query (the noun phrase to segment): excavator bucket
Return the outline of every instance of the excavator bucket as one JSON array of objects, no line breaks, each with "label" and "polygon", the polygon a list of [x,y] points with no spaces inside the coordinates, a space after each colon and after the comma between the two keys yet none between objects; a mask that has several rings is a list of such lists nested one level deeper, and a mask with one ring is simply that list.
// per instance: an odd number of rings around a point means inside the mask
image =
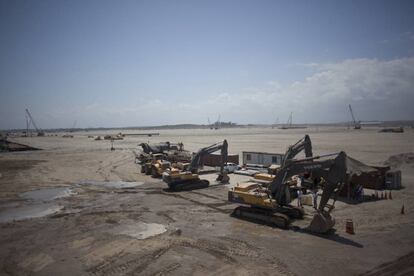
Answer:
[{"label": "excavator bucket", "polygon": [[332,229],[335,224],[335,219],[327,212],[322,212],[318,211],[314,216],[309,226],[309,230],[312,232],[317,233],[325,233]]},{"label": "excavator bucket", "polygon": [[223,184],[228,184],[230,179],[228,175],[226,174],[228,173],[222,172],[224,173],[220,173],[216,179],[216,181],[217,181]]}]

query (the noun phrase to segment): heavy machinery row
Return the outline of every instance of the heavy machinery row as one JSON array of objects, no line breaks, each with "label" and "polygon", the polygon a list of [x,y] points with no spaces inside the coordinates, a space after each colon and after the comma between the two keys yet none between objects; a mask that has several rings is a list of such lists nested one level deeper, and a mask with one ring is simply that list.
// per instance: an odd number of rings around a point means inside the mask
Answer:
[{"label": "heavy machinery row", "polygon": [[[284,155],[281,165],[269,178],[269,182],[254,181],[238,184],[228,190],[228,201],[240,204],[231,214],[235,217],[261,222],[286,229],[293,219],[302,219],[304,215],[303,207],[292,206],[292,201],[297,193],[297,189],[312,189],[316,188],[322,190],[321,200],[314,216],[308,228],[311,232],[325,233],[334,227],[335,221],[331,214],[339,192],[347,181],[352,171],[358,169],[344,151],[313,157],[312,146],[310,138],[307,134],[305,137],[289,147]],[[203,166],[203,157],[214,152],[220,151],[220,164],[216,181],[222,184],[229,184],[229,172],[227,168],[228,142],[224,141],[200,149],[195,154],[185,150],[182,143],[175,144],[167,142],[155,144],[141,143],[142,150],[136,157],[136,161],[141,167],[141,172],[156,177],[161,177],[171,191],[175,192],[205,188],[209,186],[209,181],[201,177],[200,170]],[[304,177],[300,187],[291,183],[299,175]],[[305,152],[305,158],[296,158],[300,152]]]}]

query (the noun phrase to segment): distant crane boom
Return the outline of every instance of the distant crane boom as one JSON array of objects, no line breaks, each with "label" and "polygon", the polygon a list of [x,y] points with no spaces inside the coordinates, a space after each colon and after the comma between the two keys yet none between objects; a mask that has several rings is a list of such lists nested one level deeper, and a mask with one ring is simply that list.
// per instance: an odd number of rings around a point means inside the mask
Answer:
[{"label": "distant crane boom", "polygon": [[39,132],[39,129],[36,124],[31,114],[27,108],[26,111],[26,112],[30,120],[30,121],[36,130],[37,131]]},{"label": "distant crane boom", "polygon": [[[38,136],[44,136],[44,131],[43,133],[42,129],[38,128],[31,114],[27,108],[25,110],[27,115],[29,119],[29,120],[34,127],[37,132],[38,132]],[[29,127],[29,124],[28,125]]]},{"label": "distant crane boom", "polygon": [[351,105],[349,103],[349,108],[352,118],[354,125],[354,129],[360,129],[361,127],[361,126],[360,122],[357,122],[354,115]]},{"label": "distant crane boom", "polygon": [[349,108],[351,116],[352,116],[352,121],[353,119],[354,124],[356,124],[356,122],[353,112],[351,105],[349,103]]},{"label": "distant crane boom", "polygon": [[217,120],[214,124],[214,129],[219,129],[221,125],[220,116],[221,118],[221,116],[220,113]]},{"label": "distant crane boom", "polygon": [[293,112],[291,112],[287,123],[288,126],[291,127],[293,122],[293,117],[292,119],[293,115]]}]

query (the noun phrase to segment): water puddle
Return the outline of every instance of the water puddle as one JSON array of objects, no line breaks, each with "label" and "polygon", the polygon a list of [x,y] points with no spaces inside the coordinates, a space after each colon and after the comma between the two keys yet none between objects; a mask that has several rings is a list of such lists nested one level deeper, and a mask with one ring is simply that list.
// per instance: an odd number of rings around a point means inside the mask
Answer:
[{"label": "water puddle", "polygon": [[28,200],[23,203],[21,202],[13,202],[1,205],[0,208],[0,223],[9,222],[33,218],[37,218],[46,216],[57,212],[63,209],[63,206],[50,202],[52,201],[61,198],[67,197],[73,195],[74,193],[71,188],[67,187],[57,187],[53,188],[49,188],[34,190],[22,193],[19,196],[22,198]]},{"label": "water puddle", "polygon": [[155,223],[151,223],[137,222],[138,223],[122,224],[122,223],[114,228],[111,229],[111,234],[120,235],[126,235],[136,239],[146,239],[155,236],[159,235],[167,231],[167,229],[164,225]]},{"label": "water puddle", "polygon": [[0,213],[0,223],[9,222],[26,219],[33,218],[37,218],[49,215],[57,212],[63,209],[63,207],[55,204],[35,204],[33,205],[28,205],[10,209],[5,210]]},{"label": "water puddle", "polygon": [[81,185],[89,185],[102,186],[108,188],[116,188],[121,189],[132,188],[143,185],[145,183],[143,182],[136,182],[116,181],[101,181],[87,180],[83,180],[78,183]]},{"label": "water puddle", "polygon": [[61,198],[67,197],[73,195],[74,193],[70,188],[66,187],[58,187],[54,188],[48,188],[29,191],[21,194],[20,193],[20,197],[31,200],[36,201],[41,201],[46,202]]}]

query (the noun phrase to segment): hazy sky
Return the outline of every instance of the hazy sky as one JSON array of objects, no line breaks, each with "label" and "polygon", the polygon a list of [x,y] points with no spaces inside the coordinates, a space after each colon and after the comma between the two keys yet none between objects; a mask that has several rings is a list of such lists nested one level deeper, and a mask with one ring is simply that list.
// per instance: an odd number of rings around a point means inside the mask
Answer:
[{"label": "hazy sky", "polygon": [[29,108],[41,128],[71,127],[76,119],[78,127],[136,126],[187,123],[207,123],[207,118],[214,122],[221,113],[221,120],[242,123],[273,123],[277,118],[284,123],[292,110],[294,122],[303,123],[346,121],[350,119],[347,104],[351,103],[359,120],[383,120],[414,119],[414,1],[265,1],[259,0],[209,1],[100,1],[74,0],[32,1],[0,0],[0,128],[25,128],[24,108]]}]

